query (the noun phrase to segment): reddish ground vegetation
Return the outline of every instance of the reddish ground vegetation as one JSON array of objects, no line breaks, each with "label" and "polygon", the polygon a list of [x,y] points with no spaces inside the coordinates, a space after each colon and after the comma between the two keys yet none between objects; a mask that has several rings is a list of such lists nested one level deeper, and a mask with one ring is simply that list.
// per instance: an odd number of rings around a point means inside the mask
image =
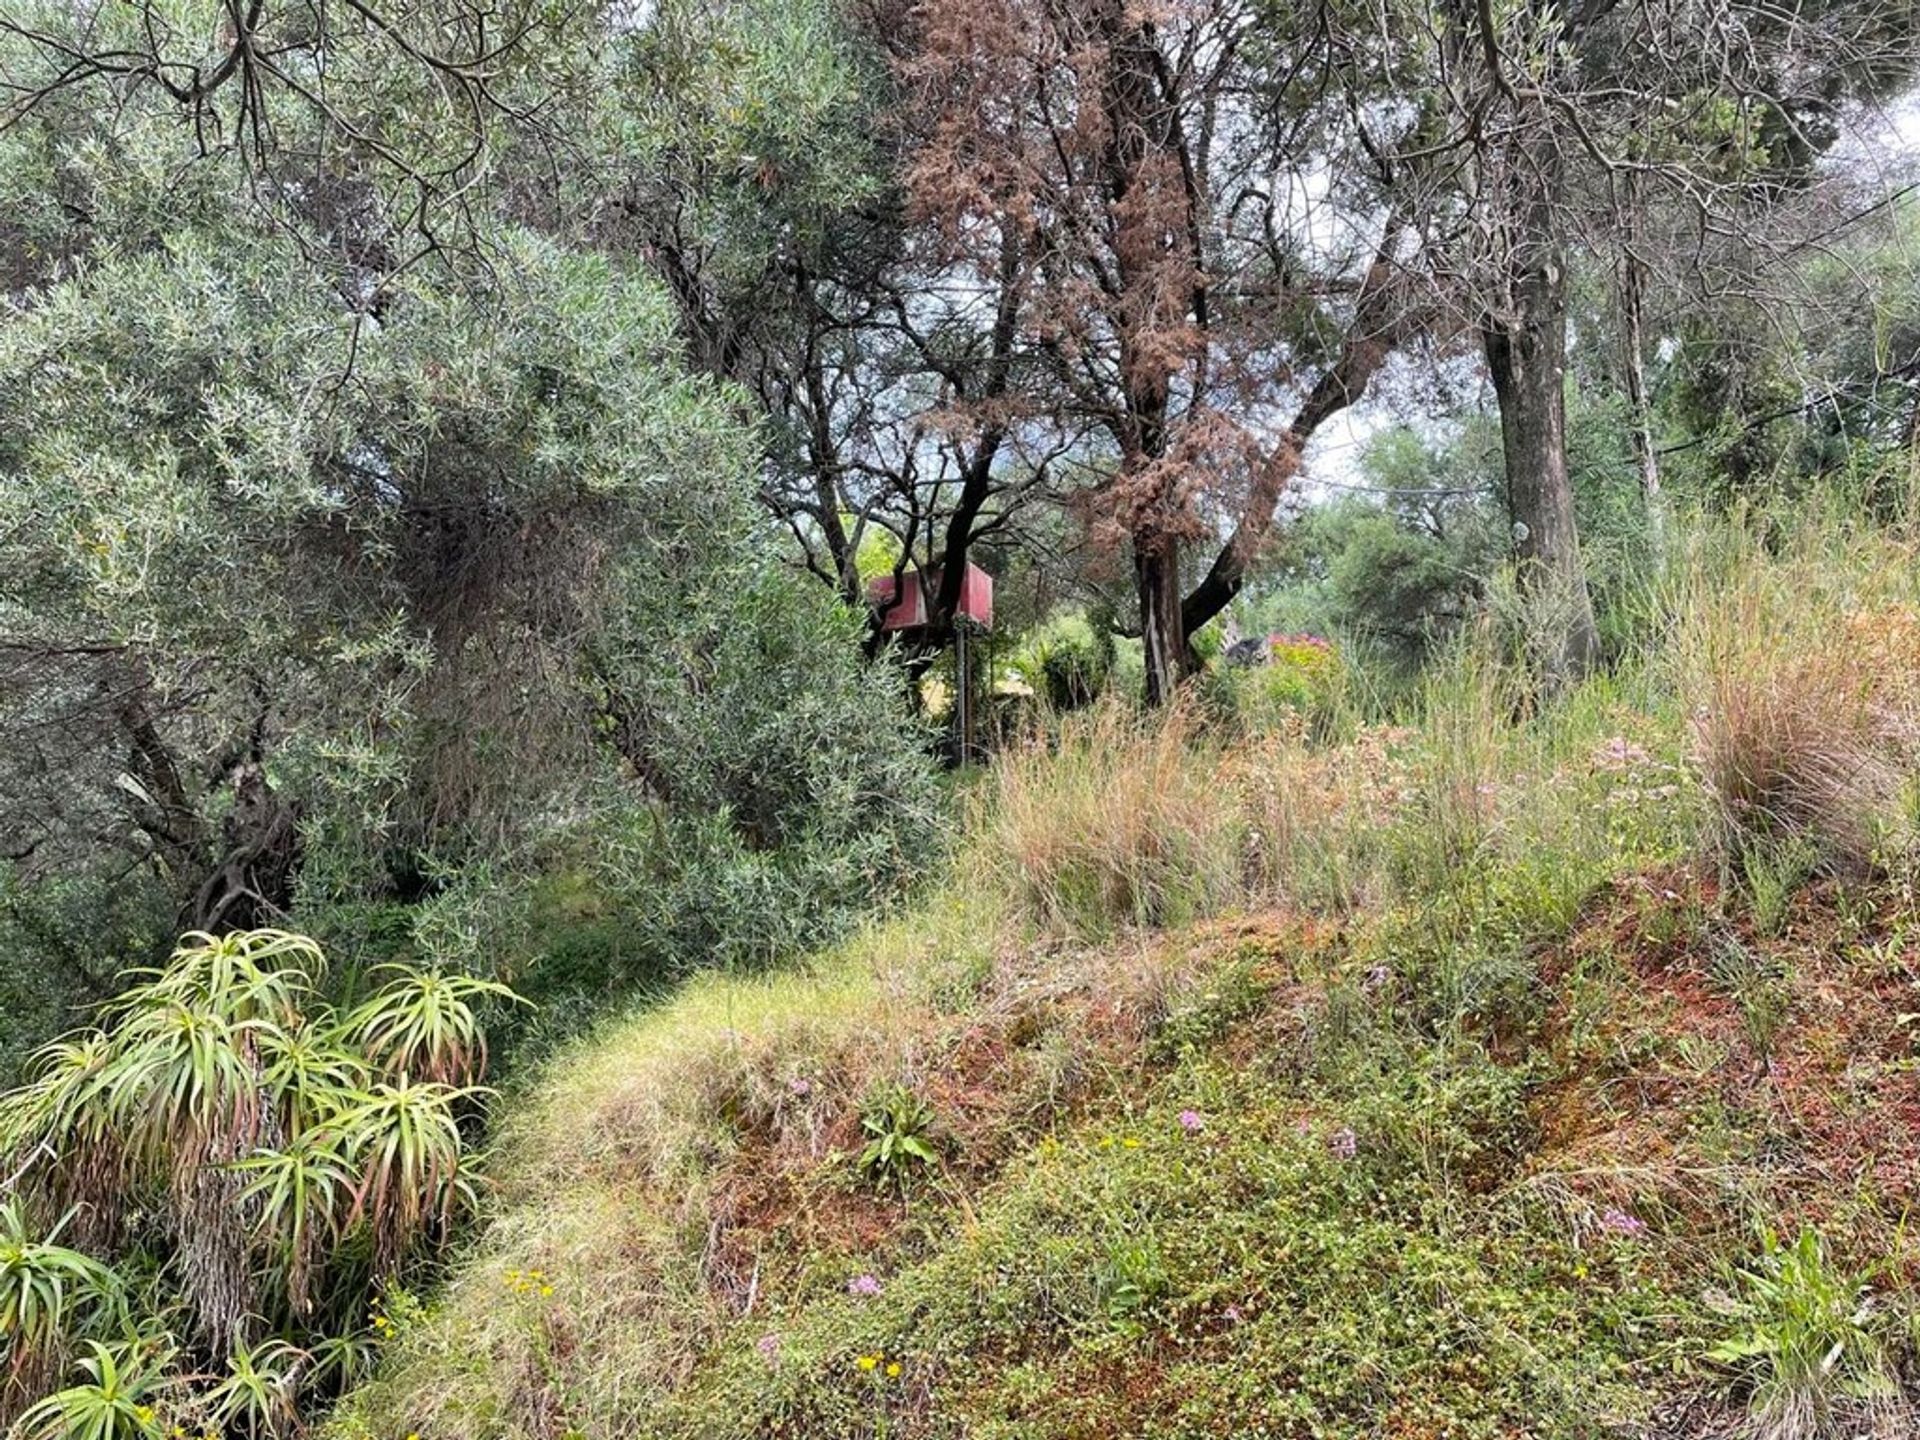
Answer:
[{"label": "reddish ground vegetation", "polygon": [[[930,1014],[901,1050],[916,1090],[939,1118],[937,1136],[952,1194],[978,1189],[1045,1131],[1066,1122],[1122,1085],[1168,1062],[1153,1054],[1149,1041],[1185,985],[1238,964],[1264,1015],[1299,1006],[1301,957],[1322,955],[1338,936],[1325,922],[1284,911],[1225,918],[1180,935],[1143,937],[1132,947],[1005,959],[975,1004],[950,1016]],[[840,1257],[849,1262],[904,1241],[915,1210],[909,1195],[849,1183],[845,1170],[820,1163],[830,1155],[856,1155],[864,1143],[857,1085],[835,1083],[836,1102],[815,1091],[803,1119],[798,1106],[738,1116],[743,1143],[714,1179],[704,1271],[709,1285],[741,1313],[755,1304],[768,1256]],[[1252,1056],[1262,1026],[1241,1023],[1226,1040]]]},{"label": "reddish ground vegetation", "polygon": [[[1688,1215],[1689,1228],[1709,1228],[1735,1190],[1765,1197],[1777,1227],[1788,1231],[1805,1222],[1874,1251],[1866,1231],[1884,1229],[1920,1181],[1920,1100],[1913,1037],[1899,1017],[1913,1003],[1913,956],[1902,945],[1897,897],[1879,897],[1870,916],[1843,924],[1832,887],[1816,887],[1801,895],[1779,936],[1762,936],[1709,877],[1679,872],[1617,885],[1546,961],[1543,978],[1555,998],[1545,1033],[1561,1074],[1534,1102],[1542,1142],[1535,1168],[1571,1178],[1598,1203],[1651,1198]],[[1729,954],[1772,989],[1760,999],[1742,998],[1739,981],[1726,973]],[[1778,1005],[1763,1025],[1742,1005]]]}]

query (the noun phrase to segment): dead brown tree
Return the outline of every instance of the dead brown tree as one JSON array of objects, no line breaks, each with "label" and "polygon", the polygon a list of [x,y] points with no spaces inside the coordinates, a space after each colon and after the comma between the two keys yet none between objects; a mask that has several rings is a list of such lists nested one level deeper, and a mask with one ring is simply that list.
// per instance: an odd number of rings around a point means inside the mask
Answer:
[{"label": "dead brown tree", "polygon": [[[1017,297],[1014,332],[1035,361],[1017,424],[1058,434],[1090,526],[1129,560],[1151,702],[1165,701],[1196,664],[1189,638],[1237,594],[1314,433],[1360,396],[1413,324],[1399,269],[1406,237],[1399,219],[1369,191],[1374,166],[1359,141],[1353,94],[1379,81],[1338,42],[1343,20],[1333,6],[1304,7],[1284,23],[1240,0],[1141,6],[1118,0],[966,0],[914,7],[898,64],[913,138],[905,166],[913,216],[935,236],[943,271],[971,284],[1014,256],[1001,288]],[[1195,551],[1206,559],[1197,583],[1187,577]]]}]

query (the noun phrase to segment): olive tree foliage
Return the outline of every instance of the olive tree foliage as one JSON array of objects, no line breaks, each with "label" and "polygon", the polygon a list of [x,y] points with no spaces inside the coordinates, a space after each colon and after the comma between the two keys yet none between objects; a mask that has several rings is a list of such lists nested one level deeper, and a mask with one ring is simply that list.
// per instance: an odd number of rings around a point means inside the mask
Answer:
[{"label": "olive tree foliage", "polygon": [[[1031,444],[1010,422],[1023,377],[1012,320],[1017,276],[1001,271],[955,280],[912,218],[901,171],[908,136],[894,63],[912,43],[900,7],[815,0],[665,0],[654,23],[623,49],[619,70],[650,159],[626,173],[602,234],[650,257],[670,282],[695,363],[744,387],[767,424],[759,501],[787,530],[811,574],[852,603],[862,600],[865,580],[918,568],[927,584],[928,627],[912,641],[917,667],[949,640],[965,564],[991,547],[1033,549],[1032,522],[1055,496],[1052,444]],[[876,629],[865,638],[871,654],[883,639]]]},{"label": "olive tree foliage", "polygon": [[381,325],[354,330],[327,285],[235,232],[184,231],[143,253],[102,256],[42,295],[0,331],[0,453],[5,455],[5,640],[18,780],[9,784],[17,864],[62,866],[110,826],[180,892],[192,918],[209,927],[248,921],[291,903],[303,824],[337,822],[402,844],[445,822],[496,820],[559,770],[586,763],[584,727],[551,723],[572,681],[573,655],[634,546],[667,555],[689,535],[708,543],[739,517],[725,484],[686,485],[685,476],[740,474],[744,438],[706,387],[676,370],[670,318],[651,284],[521,235],[499,292],[481,299],[409,279]]},{"label": "olive tree foliage", "polygon": [[598,238],[649,258],[672,290],[695,367],[755,387],[763,372],[789,363],[781,349],[795,337],[797,287],[803,274],[826,265],[828,250],[845,251],[863,209],[884,207],[884,160],[876,141],[880,99],[873,60],[858,45],[838,6],[825,0],[660,0],[647,24],[620,35],[606,64],[615,86],[606,103],[620,142],[599,182]]},{"label": "olive tree foliage", "polygon": [[562,166],[587,156],[597,129],[588,99],[603,77],[594,59],[608,6],[560,7],[535,0],[181,0],[27,2],[0,13],[0,128],[18,130],[53,117],[56,127],[94,110],[130,108],[171,123],[175,164],[189,157],[210,163],[313,252],[361,267],[363,278],[429,256],[470,255],[485,248],[502,186],[554,189]]},{"label": "olive tree foliage", "polygon": [[[1237,612],[1243,628],[1329,634],[1379,661],[1378,678],[1396,683],[1410,678],[1466,625],[1491,618],[1502,640],[1524,656],[1538,616],[1509,583],[1510,541],[1502,439],[1497,415],[1473,414],[1458,423],[1380,430],[1359,455],[1357,483],[1301,508]],[[1624,401],[1617,395],[1575,389],[1567,404],[1569,476],[1599,631],[1609,644],[1625,644],[1654,561],[1653,539],[1636,482]]]},{"label": "olive tree foliage", "polygon": [[[294,60],[244,111],[251,156],[162,75],[102,70],[38,90],[0,132],[0,211],[11,292],[0,330],[0,814],[8,905],[46,931],[60,928],[42,902],[141,890],[154,896],[148,930],[248,928],[298,913],[324,924],[370,904],[443,900],[393,943],[469,963],[493,963],[467,899],[554,855],[560,837],[615,817],[691,810],[728,841],[764,853],[818,834],[858,838],[863,879],[889,874],[890,838],[922,816],[926,789],[890,676],[808,640],[841,623],[830,595],[782,591],[771,536],[752,504],[759,441],[736,391],[687,365],[677,310],[644,255],[585,248],[599,169],[563,183],[540,164],[544,131],[503,101],[457,195],[463,247],[431,249],[417,156],[382,151],[387,125],[410,138],[451,86],[419,37],[368,23],[337,37],[326,63],[350,71],[355,43],[375,47],[367,71],[320,106]],[[53,6],[30,39],[0,37],[0,71],[16,78],[48,63],[43,31],[71,23],[95,43],[114,17]],[[512,83],[601,69],[591,50],[527,62]],[[620,118],[594,112],[573,138],[582,147],[620,134]],[[853,899],[850,883],[801,897],[817,908]],[[350,104],[372,138],[341,127]],[[782,746],[760,743],[782,713]],[[719,789],[753,802],[716,806]]]},{"label": "olive tree foliage", "polygon": [[1805,249],[1787,313],[1738,294],[1718,297],[1686,326],[1670,360],[1657,372],[1664,464],[1679,486],[1717,505],[1762,502],[1799,494],[1815,482],[1843,478],[1860,486],[1859,500],[1877,513],[1894,514],[1911,501],[1915,443],[1920,440],[1920,285],[1920,238],[1911,191],[1904,189],[1825,243]]},{"label": "olive tree foliage", "polygon": [[[830,937],[860,901],[884,890],[891,879],[940,853],[924,746],[902,743],[912,724],[895,666],[860,662],[864,618],[841,606],[815,581],[787,567],[761,564],[717,569],[717,586],[688,595],[655,587],[628,587],[619,617],[589,651],[590,672],[606,697],[602,720],[609,743],[643,780],[655,804],[609,809],[593,831],[592,874],[622,914],[644,918],[644,930],[627,946],[628,964],[655,973],[698,964],[754,965],[808,948]],[[692,615],[661,614],[693,600]]]}]

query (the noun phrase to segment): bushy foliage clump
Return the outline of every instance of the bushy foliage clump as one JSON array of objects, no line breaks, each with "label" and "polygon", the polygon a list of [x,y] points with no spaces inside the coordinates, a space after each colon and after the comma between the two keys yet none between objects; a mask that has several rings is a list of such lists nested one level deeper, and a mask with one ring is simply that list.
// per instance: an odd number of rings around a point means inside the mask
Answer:
[{"label": "bushy foliage clump", "polygon": [[1274,732],[1290,725],[1308,727],[1325,724],[1337,715],[1348,675],[1340,648],[1323,637],[1307,634],[1277,634],[1256,638],[1260,651],[1245,663],[1215,662],[1205,675],[1206,699],[1222,720],[1256,734]]},{"label": "bushy foliage clump", "polygon": [[[1397,689],[1404,688],[1484,613],[1513,605],[1507,574],[1512,542],[1498,422],[1493,417],[1477,414],[1434,434],[1396,427],[1371,438],[1360,457],[1361,490],[1309,506],[1275,549],[1262,581],[1238,607],[1245,628],[1327,634],[1374,658]],[[1568,462],[1588,580],[1608,652],[1620,654],[1637,642],[1638,600],[1657,563],[1656,517],[1649,513],[1627,449],[1625,419],[1619,402],[1574,391],[1568,398]],[[1518,616],[1521,630],[1541,617]]]},{"label": "bushy foliage clump", "polygon": [[1116,665],[1116,644],[1111,630],[1084,612],[1054,617],[1026,634],[1010,665],[1028,687],[1056,711],[1064,712],[1080,708],[1100,698],[1107,690]]},{"label": "bushy foliage clump", "polygon": [[[110,951],[149,964],[179,929],[294,924],[326,939],[483,973],[526,945],[528,906],[544,877],[585,853],[613,859],[590,878],[625,904],[628,928],[651,942],[643,972],[805,948],[901,873],[904,851],[930,819],[928,767],[893,667],[861,661],[857,620],[824,587],[789,573],[752,500],[761,439],[728,386],[690,366],[669,291],[643,264],[473,203],[485,263],[320,266],[344,221],[326,210],[268,217],[236,177],[207,164],[150,87],[123,107],[38,109],[0,138],[6,191],[68,195],[68,210],[32,207],[34,255],[55,256],[0,326],[0,683],[0,824],[12,862],[0,876],[0,984],[32,971],[22,1045],[54,1033],[100,979],[84,958]],[[76,905],[96,922],[74,965],[51,966]],[[357,196],[354,226],[382,234],[385,195],[341,182]],[[761,37],[778,52],[809,43],[797,20]]]}]

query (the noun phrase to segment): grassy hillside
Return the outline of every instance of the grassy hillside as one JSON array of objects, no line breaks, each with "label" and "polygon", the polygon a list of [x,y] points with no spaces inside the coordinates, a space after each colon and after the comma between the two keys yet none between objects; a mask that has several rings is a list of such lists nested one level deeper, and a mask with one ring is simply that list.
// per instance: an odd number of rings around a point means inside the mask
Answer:
[{"label": "grassy hillside", "polygon": [[1527,695],[1485,645],[1438,671],[1404,725],[1365,725],[1342,715],[1232,738],[1187,716],[1150,728],[1112,712],[1067,725],[1057,744],[1008,755],[982,783],[942,891],[847,948],[776,976],[706,979],[569,1052],[506,1111],[489,1223],[442,1294],[389,1297],[381,1366],[331,1423],[340,1440],[603,1437],[1429,1437],[1910,1434],[1917,1250],[1904,1224],[1920,1162],[1919,917],[1911,860],[1920,661],[1914,554],[1826,529],[1765,552],[1736,539],[1689,558],[1649,607],[1650,659],[1550,704]]}]

